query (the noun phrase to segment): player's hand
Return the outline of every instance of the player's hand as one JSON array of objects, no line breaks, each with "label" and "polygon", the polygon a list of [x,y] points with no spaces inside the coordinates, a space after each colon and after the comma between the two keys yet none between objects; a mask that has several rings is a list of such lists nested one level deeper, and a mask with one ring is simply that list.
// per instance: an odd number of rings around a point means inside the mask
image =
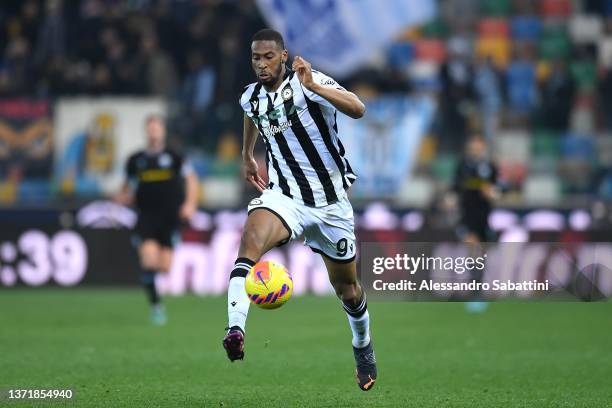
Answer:
[{"label": "player's hand", "polygon": [[263,192],[266,187],[265,181],[259,176],[257,163],[254,158],[245,158],[243,161],[244,175],[245,179],[256,188],[259,192]]},{"label": "player's hand", "polygon": [[312,88],[315,84],[312,75],[312,69],[311,64],[300,56],[296,56],[293,61],[292,68],[297,74],[299,80],[305,88],[312,91]]},{"label": "player's hand", "polygon": [[486,199],[491,200],[493,201],[498,199],[500,195],[499,192],[495,186],[491,184],[484,184],[481,188],[481,192]]},{"label": "player's hand", "polygon": [[197,205],[196,205],[189,203],[185,203],[181,206],[179,214],[180,218],[184,221],[189,221],[193,216],[197,210]]},{"label": "player's hand", "polygon": [[118,204],[125,206],[129,206],[131,205],[133,201],[133,197],[130,193],[123,191],[121,191],[113,197],[113,201]]}]

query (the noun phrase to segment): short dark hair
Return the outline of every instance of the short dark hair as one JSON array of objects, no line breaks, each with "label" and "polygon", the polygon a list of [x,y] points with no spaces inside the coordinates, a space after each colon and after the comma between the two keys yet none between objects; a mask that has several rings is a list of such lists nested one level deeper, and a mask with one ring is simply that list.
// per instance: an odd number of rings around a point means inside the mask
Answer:
[{"label": "short dark hair", "polygon": [[252,42],[257,41],[273,41],[277,43],[283,51],[285,48],[284,40],[282,36],[279,32],[272,29],[262,29],[254,34],[252,38]]}]

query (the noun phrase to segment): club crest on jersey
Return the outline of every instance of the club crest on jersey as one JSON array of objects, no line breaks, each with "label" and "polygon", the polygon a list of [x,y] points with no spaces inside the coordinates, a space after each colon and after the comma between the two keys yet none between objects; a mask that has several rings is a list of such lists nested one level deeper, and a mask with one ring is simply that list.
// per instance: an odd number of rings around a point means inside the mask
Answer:
[{"label": "club crest on jersey", "polygon": [[160,156],[159,161],[159,166],[163,168],[167,168],[171,166],[172,162],[172,157],[168,154],[164,154]]},{"label": "club crest on jersey", "polygon": [[290,100],[293,96],[293,92],[291,88],[292,87],[286,87],[282,90],[281,95],[284,101]]}]

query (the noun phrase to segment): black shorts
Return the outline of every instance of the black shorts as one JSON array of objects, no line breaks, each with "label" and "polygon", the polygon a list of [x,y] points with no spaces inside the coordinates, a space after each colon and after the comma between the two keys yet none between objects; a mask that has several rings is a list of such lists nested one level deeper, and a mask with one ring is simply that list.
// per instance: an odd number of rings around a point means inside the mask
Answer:
[{"label": "black shorts", "polygon": [[157,242],[160,246],[165,247],[172,248],[177,240],[180,221],[177,215],[171,214],[152,212],[139,212],[138,219],[135,229],[135,234],[140,244],[146,240],[152,240]]},{"label": "black shorts", "polygon": [[478,238],[480,242],[487,242],[491,237],[491,235],[488,223],[488,213],[484,214],[465,214],[461,219],[459,226],[457,230],[460,239],[464,239],[467,234],[470,233],[475,234]]}]

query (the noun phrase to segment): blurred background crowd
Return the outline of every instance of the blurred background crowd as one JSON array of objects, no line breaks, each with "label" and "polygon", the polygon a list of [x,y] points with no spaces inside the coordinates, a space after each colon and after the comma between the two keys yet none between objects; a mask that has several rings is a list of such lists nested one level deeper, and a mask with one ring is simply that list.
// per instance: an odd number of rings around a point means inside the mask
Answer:
[{"label": "blurred background crowd", "polygon": [[[451,183],[467,137],[476,133],[485,136],[504,185],[503,205],[513,206],[577,207],[612,198],[612,0],[448,0],[438,2],[438,15],[427,24],[405,30],[391,45],[376,53],[360,69],[338,80],[367,100],[384,95],[427,95],[435,100],[435,116],[420,142],[414,165],[407,174],[398,175],[414,181],[409,193],[423,198],[411,201],[430,206]],[[189,1],[118,0],[46,1],[4,1],[0,10],[0,111],[15,128],[11,131],[0,127],[0,202],[5,204],[53,202],[78,195],[79,189],[57,170],[65,165],[66,156],[45,139],[27,150],[13,136],[36,111],[51,118],[57,101],[78,97],[152,97],[164,100],[171,144],[189,154],[203,182],[202,206],[241,206],[244,202],[243,184],[239,177],[242,121],[242,112],[236,101],[244,85],[253,81],[249,54],[250,36],[267,25],[254,0],[211,0]],[[113,118],[101,113],[90,121],[89,133],[103,133],[114,125]],[[27,163],[24,155],[35,161],[42,158],[31,151],[47,146],[53,158],[38,166]],[[19,105],[24,98],[42,105]],[[141,138],[142,134],[120,136],[124,138]],[[221,202],[210,198],[222,194]]]}]

